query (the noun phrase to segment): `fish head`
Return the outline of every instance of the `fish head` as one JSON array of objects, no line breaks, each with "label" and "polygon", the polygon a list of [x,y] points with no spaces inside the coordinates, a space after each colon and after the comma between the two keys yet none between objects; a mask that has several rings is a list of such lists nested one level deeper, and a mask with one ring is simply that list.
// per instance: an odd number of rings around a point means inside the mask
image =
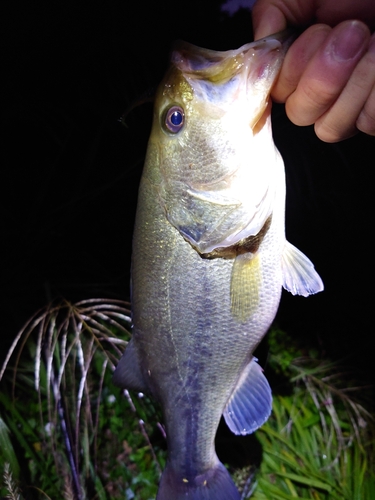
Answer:
[{"label": "fish head", "polygon": [[279,72],[291,36],[284,33],[242,46],[238,49],[220,52],[201,48],[182,41],[176,43],[172,52],[170,67],[156,94],[153,125],[150,140],[157,152],[154,168],[158,169],[158,194],[168,220],[201,255],[216,249],[233,245],[242,239],[258,234],[272,213],[277,187],[275,169],[283,168],[282,161],[273,143],[270,119],[270,92]]}]

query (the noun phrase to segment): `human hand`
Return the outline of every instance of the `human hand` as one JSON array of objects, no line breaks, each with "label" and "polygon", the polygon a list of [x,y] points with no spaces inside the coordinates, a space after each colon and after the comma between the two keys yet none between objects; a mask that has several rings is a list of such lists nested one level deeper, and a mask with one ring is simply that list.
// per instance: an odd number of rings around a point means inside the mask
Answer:
[{"label": "human hand", "polygon": [[375,135],[375,34],[371,36],[370,28],[375,26],[375,2],[371,0],[356,1],[342,0],[338,9],[336,0],[258,0],[253,9],[253,19],[255,40],[284,29],[288,26],[301,26],[316,22],[328,24],[313,24],[294,42],[287,53],[277,82],[272,92],[272,98],[278,102],[285,102],[287,113],[292,122],[298,125],[310,125],[314,123],[317,136],[327,142],[335,142],[352,136],[359,130],[371,135]]}]

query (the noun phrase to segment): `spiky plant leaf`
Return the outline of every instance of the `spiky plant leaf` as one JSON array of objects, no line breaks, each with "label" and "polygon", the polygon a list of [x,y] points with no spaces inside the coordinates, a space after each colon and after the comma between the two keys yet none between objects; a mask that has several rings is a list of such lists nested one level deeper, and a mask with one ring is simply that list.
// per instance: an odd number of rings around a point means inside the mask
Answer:
[{"label": "spiky plant leaf", "polygon": [[10,465],[7,461],[4,465],[3,476],[4,483],[6,490],[7,496],[5,497],[9,500],[23,500],[23,498],[19,489],[13,477],[12,470]]},{"label": "spiky plant leaf", "polygon": [[4,467],[5,464],[8,464],[8,469],[11,473],[13,478],[18,479],[20,470],[18,461],[10,438],[10,430],[6,425],[4,421],[0,415],[0,466]]}]

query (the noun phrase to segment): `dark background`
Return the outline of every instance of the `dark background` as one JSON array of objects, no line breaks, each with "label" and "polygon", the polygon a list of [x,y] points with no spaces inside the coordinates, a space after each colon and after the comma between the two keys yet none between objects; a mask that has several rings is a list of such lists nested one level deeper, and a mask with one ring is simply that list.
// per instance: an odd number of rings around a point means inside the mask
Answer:
[{"label": "dark background", "polygon": [[[185,2],[68,1],[38,2],[19,0],[2,7],[2,74],[1,111],[2,165],[0,170],[2,199],[1,224],[2,269],[1,276],[1,358],[18,330],[31,314],[54,298],[61,296],[73,301],[93,297],[128,298],[131,239],[138,183],[151,124],[151,104],[138,107],[127,118],[127,129],[117,121],[124,110],[148,88],[158,83],[165,70],[172,41],[181,38],[201,46],[219,50],[236,48],[252,40],[250,12],[243,10],[231,17],[220,11],[220,1],[204,2],[192,0]],[[284,293],[276,322],[294,337],[318,346],[322,354],[343,360],[364,381],[371,379],[374,337],[372,314],[373,308],[373,206],[372,201],[375,139],[361,134],[340,144],[328,145],[317,139],[312,128],[297,128],[286,119],[282,105],[273,109],[275,140],[285,159],[287,178],[287,238],[311,258],[325,283],[325,292],[306,299]]]}]

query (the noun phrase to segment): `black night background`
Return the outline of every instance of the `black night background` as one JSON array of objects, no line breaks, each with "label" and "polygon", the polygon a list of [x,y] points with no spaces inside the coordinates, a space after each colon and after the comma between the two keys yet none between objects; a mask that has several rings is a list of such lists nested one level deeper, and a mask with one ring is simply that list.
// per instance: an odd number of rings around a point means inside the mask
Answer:
[{"label": "black night background", "polygon": [[[193,0],[183,3],[167,0],[152,2],[99,1],[29,2],[19,0],[2,6],[2,75],[1,110],[2,166],[0,171],[2,196],[1,231],[2,264],[1,281],[1,359],[19,329],[30,315],[59,295],[73,301],[93,297],[129,298],[129,276],[132,232],[138,185],[151,124],[151,104],[133,110],[126,119],[126,128],[118,120],[125,109],[145,91],[159,82],[166,68],[171,42],[179,38],[204,47],[220,50],[236,48],[252,40],[251,15],[244,9],[231,17],[220,11],[220,1],[204,2]],[[273,108],[274,136],[286,164],[287,186],[286,230],[288,239],[311,259],[325,284],[325,292],[307,299],[284,294],[276,322],[291,335],[319,348],[322,354],[345,363],[365,384],[373,379],[373,310],[373,176],[375,139],[362,134],[338,144],[326,144],[317,139],[312,127],[300,128],[289,123],[281,104]]]}]

